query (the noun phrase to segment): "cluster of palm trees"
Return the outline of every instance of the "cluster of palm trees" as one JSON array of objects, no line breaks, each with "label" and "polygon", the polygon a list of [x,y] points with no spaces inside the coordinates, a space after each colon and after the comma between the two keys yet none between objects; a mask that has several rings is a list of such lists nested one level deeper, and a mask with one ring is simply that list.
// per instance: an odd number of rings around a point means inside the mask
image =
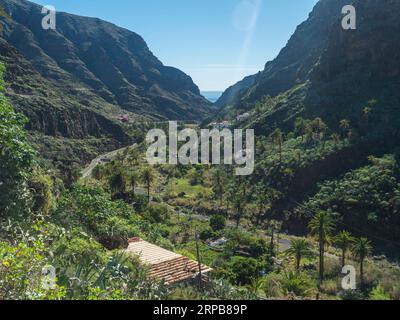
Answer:
[{"label": "cluster of palm trees", "polygon": [[[245,184],[245,181],[241,181],[237,179],[231,180],[224,168],[220,168],[214,171],[213,178],[213,190],[221,208],[222,208],[225,197],[227,210],[229,212],[229,205],[235,211],[235,219],[238,225],[245,212],[247,198],[253,198],[257,213],[254,216],[257,225],[260,223],[266,212],[271,210],[272,203],[280,197],[279,191],[272,188],[267,188],[262,181],[255,186]],[[310,120],[300,117],[296,119],[294,132],[286,136],[295,135],[300,137],[307,143],[314,141],[322,141],[325,149],[325,143],[329,130],[328,126],[321,118],[317,118]],[[282,166],[283,156],[283,146],[286,138],[284,133],[279,127],[268,137],[279,156],[279,165]],[[339,122],[340,133],[333,132],[330,138],[334,141],[336,149],[342,139],[350,139],[351,133],[350,120],[344,119]],[[302,151],[297,149],[295,152],[298,162],[301,162],[302,156]],[[262,149],[266,150],[265,143],[260,143]],[[249,197],[250,193],[255,197]]]},{"label": "cluster of palm trees", "polygon": [[[371,254],[373,248],[370,241],[366,238],[356,238],[346,231],[342,231],[334,237],[333,234],[335,227],[333,216],[329,212],[323,211],[319,211],[313,218],[309,224],[311,235],[315,236],[318,240],[319,262],[319,277],[318,286],[320,287],[324,280],[325,254],[325,250],[328,243],[332,243],[341,250],[341,265],[343,268],[346,264],[347,253],[350,251],[359,264],[359,274],[361,289],[364,285],[364,267],[366,258]],[[305,257],[312,255],[312,249],[310,243],[305,239],[296,239],[291,241],[291,247],[286,252],[295,258],[295,266],[297,271],[300,272],[301,260]]]},{"label": "cluster of palm trees", "polygon": [[233,179],[228,179],[228,173],[222,168],[217,168],[213,173],[213,191],[215,195],[219,202],[221,209],[223,205],[224,199],[226,200],[226,212],[228,213],[231,207],[234,213],[233,216],[236,222],[236,227],[239,228],[240,223],[245,213],[248,204],[249,192],[247,183],[243,177],[236,177]]},{"label": "cluster of palm trees", "polygon": [[[148,199],[150,200],[151,187],[155,179],[155,172],[151,167],[147,166],[140,168],[139,165],[140,153],[134,148],[130,149],[127,149],[123,152],[118,154],[115,160],[105,166],[96,166],[93,171],[93,177],[99,180],[106,177],[110,189],[113,195],[126,193],[126,192],[129,187],[134,195],[137,187],[142,182],[145,186]],[[126,166],[123,165],[125,162]]]},{"label": "cluster of palm trees", "polygon": [[[295,122],[294,126],[295,126],[294,132],[287,136],[293,135],[300,136],[302,140],[302,142],[306,142],[308,144],[313,141],[323,141],[322,147],[324,150],[325,146],[326,138],[328,135],[328,131],[330,131],[326,123],[322,119],[318,117],[312,120],[308,120],[301,117],[298,117]],[[350,127],[350,120],[344,119],[339,122],[340,133],[333,132],[330,137],[334,142],[336,149],[341,139],[345,140],[346,138],[350,139],[353,135],[353,131]],[[279,159],[279,164],[282,164],[282,153],[283,145],[285,141],[285,135],[281,129],[277,128],[269,137],[274,147],[277,147],[278,151]],[[364,111],[368,113],[368,110]],[[301,157],[301,154],[298,155]]]},{"label": "cluster of palm trees", "polygon": [[232,217],[236,223],[236,227],[239,228],[241,221],[246,215],[247,211],[253,211],[251,217],[255,225],[259,225],[264,220],[265,214],[271,210],[273,201],[279,198],[280,194],[277,190],[267,187],[262,181],[253,186],[251,181],[243,177],[229,178],[229,173],[223,168],[218,168],[213,171],[213,191],[222,211],[225,201],[225,211],[227,215],[232,210]]},{"label": "cluster of palm trees", "polygon": [[307,120],[300,117],[295,120],[295,134],[301,136],[303,142],[305,138],[305,140],[308,144],[311,141],[319,141],[324,139],[329,128],[326,124],[322,119],[318,117],[313,120]]},{"label": "cluster of palm trees", "polygon": [[109,186],[113,194],[122,194],[126,192],[127,185],[129,186],[134,194],[137,186],[141,181],[145,186],[148,199],[150,200],[150,196],[151,186],[155,179],[155,175],[154,170],[150,167],[146,166],[141,170],[139,172],[133,171],[127,173],[122,167],[118,167],[109,175],[108,180]]}]

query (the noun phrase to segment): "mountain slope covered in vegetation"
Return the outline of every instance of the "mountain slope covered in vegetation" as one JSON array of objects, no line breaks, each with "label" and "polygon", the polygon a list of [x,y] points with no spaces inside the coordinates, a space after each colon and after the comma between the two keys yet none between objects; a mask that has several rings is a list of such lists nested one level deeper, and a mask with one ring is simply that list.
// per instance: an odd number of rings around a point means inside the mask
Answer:
[{"label": "mountain slope covered in vegetation", "polygon": [[[310,118],[315,117],[322,117],[328,124],[337,126],[340,120],[346,118],[358,126],[363,109],[372,100],[377,100],[376,110],[371,110],[370,117],[376,117],[374,123],[384,124],[391,122],[390,130],[397,128],[398,121],[396,112],[399,72],[398,54],[399,50],[399,24],[396,18],[399,11],[399,3],[391,1],[353,1],[358,15],[357,30],[344,30],[341,25],[341,10],[346,1],[321,0],[315,7],[308,20],[299,26],[287,45],[274,61],[267,63],[266,68],[257,78],[254,84],[241,92],[234,103],[226,105],[220,114],[229,118],[239,113],[254,109],[258,111],[249,121],[259,133],[270,133],[278,126],[290,129],[294,127],[295,119],[299,116]],[[381,131],[388,126],[380,125]],[[262,109],[260,105],[269,106]]]},{"label": "mountain slope covered in vegetation", "polygon": [[96,97],[103,100],[103,104],[107,103],[115,105],[127,111],[161,118],[197,120],[209,114],[212,109],[211,105],[201,96],[199,90],[190,77],[175,68],[164,66],[152,53],[143,39],[135,33],[98,19],[78,16],[57,12],[56,30],[44,30],[41,25],[44,16],[41,12],[42,7],[24,0],[1,0],[0,4],[12,19],[2,18],[3,28],[3,38],[26,58],[43,77],[57,85],[62,92],[68,96],[74,95],[80,92],[88,98]]},{"label": "mountain slope covered in vegetation", "polygon": [[0,5],[3,12],[0,16],[1,29],[0,46],[1,60],[6,66],[5,80],[8,84],[6,94],[18,112],[25,114],[29,120],[27,127],[30,131],[33,139],[46,157],[65,167],[86,163],[100,152],[112,150],[135,139],[136,128],[143,122],[151,120],[165,121],[169,119],[199,121],[210,115],[215,109],[200,93],[198,88],[189,76],[177,69],[163,65],[152,53],[143,39],[135,33],[98,19],[78,16],[60,12],[56,12],[56,30],[43,30],[42,25],[42,7],[31,2],[23,0],[1,0]]},{"label": "mountain slope covered in vegetation", "polygon": [[[342,0],[320,0],[306,23],[300,26],[276,61],[268,63],[265,71],[229,89],[221,101],[228,101],[227,106],[215,118],[232,128],[256,128],[255,174],[236,177],[233,165],[150,165],[145,161],[147,145],[141,138],[147,126],[132,125],[145,119],[113,102],[117,95],[106,83],[101,88],[99,77],[83,79],[100,85],[97,93],[63,86],[80,75],[51,63],[51,59],[44,57],[46,71],[58,76],[62,87],[38,69],[38,62],[28,57],[6,39],[0,39],[1,56],[7,65],[6,84],[1,80],[4,67],[0,64],[0,299],[102,300],[145,299],[246,299],[400,300],[400,268],[399,264],[400,236],[399,68],[400,3],[395,0],[354,0],[358,15],[357,30],[343,31],[340,22]],[[162,279],[154,278],[139,258],[126,253],[129,239],[138,237],[213,268],[205,279],[167,287]],[[66,168],[71,168],[77,148],[87,159],[101,148],[115,148],[113,155],[99,157],[84,175],[69,171],[66,177],[42,158],[68,160]],[[356,269],[356,290],[342,287],[342,267],[348,265]],[[57,276],[51,288],[43,285],[43,268],[54,267]],[[67,38],[67,34],[55,34],[50,45]],[[180,128],[202,129],[191,123],[180,124]],[[131,141],[138,143],[117,150],[117,145]],[[14,6],[23,5],[25,1],[0,1]],[[10,24],[6,22],[4,32],[10,36]],[[121,116],[128,116],[124,126],[117,118]],[[100,30],[109,26],[94,20]],[[75,47],[67,43],[65,52]],[[156,123],[158,127],[167,127],[167,123]],[[30,123],[21,113],[28,115]]]},{"label": "mountain slope covered in vegetation", "polygon": [[306,21],[299,25],[287,44],[280,52],[278,56],[274,60],[267,62],[263,71],[255,75],[246,78],[227,90],[217,103],[222,107],[239,107],[243,104],[248,103],[253,103],[266,95],[275,96],[290,89],[297,84],[303,83],[309,76],[310,72],[318,62],[319,59],[327,44],[333,24],[339,21],[342,7],[348,3],[348,1],[342,0],[324,0],[318,2]]},{"label": "mountain slope covered in vegetation", "polygon": [[[399,60],[400,44],[399,2],[387,0],[383,1],[370,0],[353,2],[357,12],[357,30],[343,30],[341,23],[341,11],[343,3],[339,1],[321,0],[315,7],[308,20],[300,26],[276,60],[267,64],[266,70],[258,76],[253,86],[241,91],[234,104],[225,106],[217,117],[229,119],[245,112],[249,115],[240,121],[232,120],[232,124],[239,127],[254,128],[258,137],[257,151],[258,155],[256,182],[260,180],[279,194],[272,202],[271,216],[286,220],[286,227],[293,232],[305,232],[308,217],[319,210],[327,210],[337,213],[354,233],[370,235],[382,247],[393,251],[398,246],[397,189],[398,177],[397,162],[393,162],[393,170],[386,179],[395,182],[392,186],[378,187],[371,185],[376,178],[348,180],[364,172],[372,176],[379,165],[371,165],[370,159],[387,155],[398,160],[400,113],[400,67]],[[362,183],[365,189],[377,191],[376,202],[358,195],[352,184]],[[348,186],[353,196],[338,190],[331,190],[329,202],[326,185]],[[318,33],[317,29],[325,31],[320,35],[313,34],[314,42],[309,37],[311,31]],[[387,190],[387,195],[379,194],[380,188]],[[377,223],[383,227],[378,229],[373,226]]]}]

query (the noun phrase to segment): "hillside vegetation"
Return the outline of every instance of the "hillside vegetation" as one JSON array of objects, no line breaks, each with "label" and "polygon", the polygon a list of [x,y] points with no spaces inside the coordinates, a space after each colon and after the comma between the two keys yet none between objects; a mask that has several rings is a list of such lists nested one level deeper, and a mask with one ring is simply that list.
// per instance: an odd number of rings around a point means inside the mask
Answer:
[{"label": "hillside vegetation", "polygon": [[[142,37],[135,33],[98,19],[57,12],[57,30],[45,30],[40,26],[43,18],[41,6],[25,0],[0,0],[0,7],[4,13],[0,17],[0,61],[7,66],[5,79],[8,84],[6,94],[17,111],[24,114],[29,120],[26,125],[44,156],[56,164],[61,172],[85,164],[93,155],[116,149],[129,143],[133,143],[137,137],[134,133],[146,121],[185,120],[200,121],[214,112],[215,108],[201,95],[199,90],[190,77],[178,69],[163,65],[153,54]],[[69,153],[67,160],[53,155]],[[61,141],[71,147],[59,147]]]},{"label": "hillside vegetation", "polygon": [[[84,96],[74,92],[62,98],[64,91],[43,76],[34,64],[10,44],[19,29],[24,36],[30,34],[22,22],[7,22],[6,38],[0,41],[7,68],[6,79],[11,88],[1,81],[0,117],[0,299],[34,299],[74,300],[173,299],[400,300],[400,271],[399,260],[400,238],[399,103],[398,35],[400,6],[396,0],[355,0],[361,17],[357,30],[346,33],[340,27],[340,9],[344,1],[321,0],[276,59],[266,65],[265,71],[234,86],[220,101],[229,101],[212,121],[226,120],[231,128],[254,128],[256,132],[255,171],[251,176],[234,176],[234,166],[222,165],[148,165],[145,159],[147,147],[143,136],[150,127],[167,127],[163,119],[184,110],[168,104],[164,114],[139,116],[141,105],[157,112],[154,90],[160,93],[163,76],[185,78],[178,88],[170,88],[175,95],[197,94],[190,81],[179,72],[166,69],[153,57],[139,36],[97,20],[61,15],[61,33],[54,34],[54,43],[58,44],[77,37],[72,27],[75,19],[87,24],[92,34],[82,34],[85,39],[101,32],[117,49],[112,66],[121,70],[117,75],[109,70],[111,83],[105,84],[100,74],[89,80],[87,72],[76,74],[61,67],[53,72],[63,74],[68,84],[73,73],[81,85],[99,85],[92,101],[109,101],[97,110],[73,100]],[[129,239],[138,237],[207,265],[214,269],[201,284],[197,281],[166,286],[161,279],[151,279],[147,268],[136,257],[125,254]],[[119,63],[142,58],[154,68],[144,70],[142,79],[128,79]],[[97,156],[100,149],[116,150],[113,157],[103,159],[83,178],[80,173],[84,163]],[[348,290],[342,286],[342,268],[347,265],[356,269],[356,287]],[[43,268],[54,266],[57,277],[52,287],[43,286],[41,275]],[[27,2],[20,0],[0,1],[7,8],[11,8],[24,18]],[[122,125],[112,116],[122,109],[137,120]],[[75,43],[68,55],[86,57],[92,52]],[[91,45],[105,53],[98,58],[110,58],[109,45],[92,40]],[[138,58],[123,50],[133,44],[142,48]],[[134,81],[146,96],[135,97]],[[68,103],[47,107],[46,99]],[[97,68],[78,58],[94,75]],[[61,65],[65,59],[46,48]],[[40,111],[50,116],[51,122],[43,121]],[[161,84],[153,86],[154,71]],[[248,115],[239,121],[236,116],[244,113]],[[44,44],[37,39],[29,44]],[[197,116],[204,118],[201,107]],[[180,129],[190,127],[180,122]],[[201,129],[191,123],[190,128]],[[150,121],[161,118],[161,123]],[[37,48],[39,55],[45,49]]]}]

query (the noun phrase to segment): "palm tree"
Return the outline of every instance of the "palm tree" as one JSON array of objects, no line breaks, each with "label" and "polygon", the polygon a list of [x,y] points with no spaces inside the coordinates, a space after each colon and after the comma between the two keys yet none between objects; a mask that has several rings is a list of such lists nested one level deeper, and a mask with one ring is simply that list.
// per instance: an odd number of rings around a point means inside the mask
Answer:
[{"label": "palm tree", "polygon": [[127,160],[129,165],[132,166],[138,165],[139,163],[139,159],[140,155],[138,150],[135,148],[130,148],[128,152],[128,156]]},{"label": "palm tree", "polygon": [[369,118],[370,114],[372,111],[371,107],[367,106],[369,107],[365,107],[363,110],[363,117],[366,122],[367,127],[369,124]]},{"label": "palm tree", "polygon": [[93,178],[97,180],[101,180],[103,176],[104,170],[104,166],[102,165],[98,165],[94,167],[92,173]]},{"label": "palm tree", "polygon": [[302,150],[298,149],[297,148],[294,152],[296,159],[299,165],[300,163],[301,165],[302,157]]},{"label": "palm tree", "polygon": [[279,232],[282,226],[283,225],[279,222],[275,220],[270,220],[267,224],[267,226],[270,231],[271,240],[270,241],[270,252],[271,256],[275,256],[275,233]]},{"label": "palm tree", "polygon": [[315,118],[312,123],[312,127],[315,134],[317,140],[321,140],[323,139],[328,128],[327,126],[321,118]]},{"label": "palm tree", "polygon": [[311,255],[311,249],[310,245],[308,241],[304,239],[295,239],[291,241],[290,247],[287,251],[286,249],[286,254],[288,254],[294,256],[296,263],[296,271],[298,272],[300,271],[301,259],[304,257]]},{"label": "palm tree", "polygon": [[154,171],[149,167],[145,167],[143,170],[141,175],[143,183],[145,183],[147,190],[147,194],[149,202],[150,200],[150,191],[151,185],[155,178]]},{"label": "palm tree", "polygon": [[262,182],[261,182],[255,186],[255,200],[257,209],[256,218],[256,225],[258,226],[263,215],[266,211],[270,209],[271,205],[270,200],[267,189],[266,188]]},{"label": "palm tree", "polygon": [[129,183],[132,189],[134,196],[135,194],[135,189],[138,183],[139,178],[137,173],[135,172],[131,172],[128,178],[129,178]]},{"label": "palm tree", "polygon": [[347,133],[350,127],[350,121],[346,119],[344,119],[340,121],[339,125],[342,130],[342,136],[344,139],[347,135]]},{"label": "palm tree", "polygon": [[346,254],[351,245],[354,241],[354,239],[349,232],[345,231],[341,231],[334,239],[334,243],[342,250],[342,254],[341,259],[342,269],[345,265],[346,261]]},{"label": "palm tree", "polygon": [[360,264],[360,278],[361,288],[363,288],[364,284],[364,264],[365,260],[371,253],[373,249],[370,241],[366,238],[360,238],[355,240],[352,248],[352,252],[355,258],[357,258]]},{"label": "palm tree", "polygon": [[305,133],[305,140],[308,145],[312,140],[313,138],[313,130],[311,124],[309,124],[306,126]]},{"label": "palm tree", "polygon": [[334,228],[334,224],[332,216],[329,212],[323,211],[319,211],[314,217],[309,224],[309,226],[312,235],[318,236],[319,248],[319,284],[318,282],[319,288],[322,283],[324,279],[324,262],[325,246]]},{"label": "palm tree", "polygon": [[223,205],[224,188],[225,182],[225,177],[224,173],[221,169],[217,169],[214,173],[214,191],[215,195],[219,198],[220,204],[221,209]]},{"label": "palm tree", "polygon": [[245,198],[240,194],[236,194],[234,197],[233,202],[233,206],[235,210],[235,212],[236,228],[238,229],[240,225],[240,222],[244,214],[244,212],[246,205]]},{"label": "palm tree", "polygon": [[305,133],[306,131],[307,123],[302,117],[298,117],[295,122],[295,132],[296,134],[301,136],[301,140],[303,143]]},{"label": "palm tree", "polygon": [[109,185],[112,192],[114,194],[121,193],[119,194],[125,193],[126,189],[126,176],[122,169],[117,169],[109,178]]},{"label": "palm tree", "polygon": [[335,149],[337,149],[337,147],[340,141],[340,135],[336,133],[333,133],[331,136],[331,137],[334,142]]},{"label": "palm tree", "polygon": [[282,146],[284,141],[283,134],[281,130],[282,129],[277,128],[272,134],[271,136],[273,140],[274,145],[277,145],[279,149],[279,164],[283,163],[282,162]]},{"label": "palm tree", "polygon": [[246,182],[243,177],[236,177],[232,182],[231,186],[230,184],[229,197],[231,202],[234,210],[234,218],[236,221],[236,228],[239,228],[240,222],[245,213],[245,209],[247,206],[247,188]]}]

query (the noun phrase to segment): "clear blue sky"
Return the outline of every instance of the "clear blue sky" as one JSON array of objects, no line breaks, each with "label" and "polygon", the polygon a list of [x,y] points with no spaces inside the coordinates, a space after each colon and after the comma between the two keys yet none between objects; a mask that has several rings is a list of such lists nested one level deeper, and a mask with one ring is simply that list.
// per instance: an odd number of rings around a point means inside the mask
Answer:
[{"label": "clear blue sky", "polygon": [[275,57],[293,33],[297,25],[304,21],[318,0],[116,0],[112,1],[104,0],[34,0],[34,2],[44,5],[54,5],[57,10],[86,16],[97,17],[111,22],[140,34],[145,40],[152,51],[164,64],[176,67],[190,75],[202,91],[210,90],[222,91],[247,75],[253,74],[264,68],[265,63]]}]

